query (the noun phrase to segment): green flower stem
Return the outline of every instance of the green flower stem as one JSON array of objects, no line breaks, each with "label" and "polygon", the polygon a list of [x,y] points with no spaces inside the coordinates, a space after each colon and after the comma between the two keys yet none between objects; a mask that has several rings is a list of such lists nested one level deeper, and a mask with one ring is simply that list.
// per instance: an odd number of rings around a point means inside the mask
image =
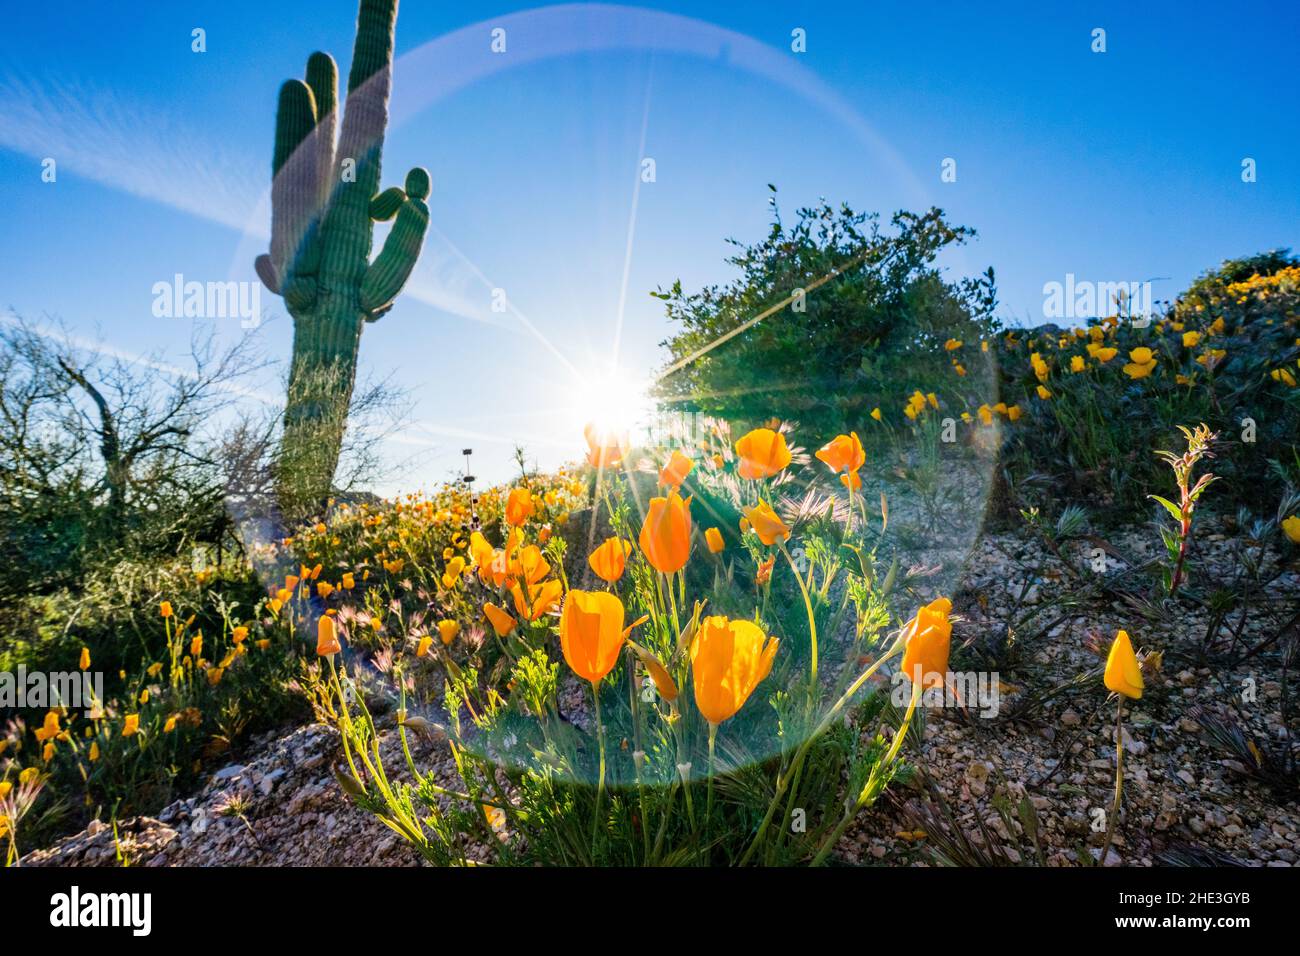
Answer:
[{"label": "green flower stem", "polygon": [[600,703],[598,682],[592,681],[598,740],[599,763],[596,805],[593,816],[592,837],[593,861],[596,838],[599,831],[599,824],[604,795],[606,767],[604,731]]},{"label": "green flower stem", "polygon": [[715,748],[718,726],[709,721],[708,730],[708,768],[707,791],[705,822],[706,834],[706,843],[711,830],[712,823],[715,765]]},{"label": "green flower stem", "polygon": [[895,734],[891,747],[883,759],[872,771],[853,805],[848,807],[835,828],[826,838],[812,861],[811,866],[820,866],[825,860],[853,819],[864,806],[873,801],[879,791],[883,773],[894,761],[899,753],[922,693],[922,685],[914,680],[910,701],[903,720]]},{"label": "green flower stem", "polygon": [[804,603],[809,623],[811,656],[810,661],[810,688],[814,690],[817,684],[818,666],[818,641],[815,615],[808,589],[793,560],[783,540],[778,545],[798,583]]},{"label": "green flower stem", "polygon": [[360,780],[362,776],[357,770],[352,754],[349,738],[349,733],[351,721],[350,713],[347,711],[345,699],[337,675],[333,659],[331,655],[329,662],[331,677],[339,702],[341,713],[339,724],[340,735],[344,746],[344,754],[354,778]]},{"label": "green flower stem", "polygon": [[[677,763],[677,777],[681,782],[687,806],[688,816],[693,835],[695,834],[697,825],[689,781],[685,779],[681,768],[686,766],[685,755],[685,749],[680,725],[681,721],[680,714],[674,712],[671,726],[676,745]],[[676,711],[676,703],[672,703],[671,707]]]},{"label": "green flower stem", "polygon": [[669,791],[666,805],[663,811],[658,829],[650,856],[647,862],[652,864],[658,861],[666,832],[668,823],[671,818],[677,791],[680,785],[680,779],[676,778]]},{"label": "green flower stem", "polygon": [[[363,702],[358,698],[375,754],[374,763],[363,747],[358,747],[356,751],[381,794],[392,815],[391,818],[380,817],[382,821],[418,846],[424,842],[423,831],[416,819],[405,812],[405,808],[393,792],[383,772],[378,746],[378,737],[368,710]],[[349,732],[353,722],[346,708],[346,702],[332,654],[329,658],[331,677],[343,711],[345,724],[340,728],[347,760],[354,777],[359,780],[362,776],[357,773],[348,739]]]},{"label": "green flower stem", "polygon": [[774,816],[776,809],[792,778],[798,776],[811,745],[830,725],[867,680],[887,661],[902,651],[904,645],[900,635],[888,652],[868,667],[843,694],[821,720],[812,733],[799,747],[788,771],[778,776],[776,790],[765,815],[749,846],[740,861],[740,865],[745,865],[763,840]]},{"label": "green flower stem", "polygon": [[634,766],[635,782],[638,793],[638,799],[641,817],[641,826],[644,848],[644,863],[648,866],[652,855],[649,828],[649,821],[645,793],[645,789],[639,766]]},{"label": "green flower stem", "polygon": [[629,689],[629,705],[631,717],[633,734],[633,750],[642,751],[642,740],[639,699],[637,680],[636,659],[634,654],[629,647],[627,657],[627,670]]},{"label": "green flower stem", "polygon": [[677,599],[673,589],[673,583],[671,577],[663,576],[666,586],[668,592],[675,640],[675,646],[680,644],[681,638],[681,632],[679,610]]},{"label": "green flower stem", "polygon": [[1104,867],[1113,839],[1116,824],[1121,806],[1123,775],[1123,733],[1122,720],[1124,701],[1124,695],[1118,695],[1118,700],[1115,730],[1116,738],[1116,778],[1111,812],[1108,819],[1106,833],[1098,864]]},{"label": "green flower stem", "polygon": [[629,704],[633,728],[634,754],[633,760],[635,781],[641,813],[641,827],[646,857],[648,862],[650,850],[649,824],[646,807],[645,792],[642,779],[640,761],[635,755],[641,752],[642,745],[639,698],[636,676],[636,656],[629,650],[628,661]]}]

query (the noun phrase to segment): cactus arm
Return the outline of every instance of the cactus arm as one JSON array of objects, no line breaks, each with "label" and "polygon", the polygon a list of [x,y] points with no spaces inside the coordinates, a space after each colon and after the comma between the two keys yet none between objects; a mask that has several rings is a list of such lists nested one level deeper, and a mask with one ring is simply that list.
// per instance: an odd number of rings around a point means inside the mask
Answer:
[{"label": "cactus arm", "polygon": [[367,203],[379,190],[381,158],[385,127],[387,123],[395,29],[398,0],[361,0],[358,16],[356,37],[348,82],[348,92],[340,139],[340,156],[356,161],[356,190],[344,189],[344,193],[365,194],[357,201]]},{"label": "cactus arm", "polygon": [[372,314],[389,306],[405,285],[418,259],[429,222],[429,209],[422,199],[408,198],[397,213],[397,217],[380,253],[366,270],[360,291],[360,303],[363,310]]},{"label": "cactus arm", "polygon": [[280,288],[279,279],[269,254],[261,254],[256,257],[254,264],[255,272],[269,291],[276,295],[280,294]]},{"label": "cactus arm", "polygon": [[371,219],[375,221],[387,221],[393,218],[407,198],[407,194],[401,187],[390,187],[371,199],[369,206],[369,214]]},{"label": "cactus arm", "polygon": [[283,296],[286,306],[291,313],[306,312],[314,305],[317,294],[317,281],[313,276],[293,275],[283,287]]},{"label": "cactus arm", "polygon": [[281,86],[276,117],[276,130],[273,160],[273,176],[278,175],[302,142],[311,132],[316,122],[316,110],[314,98],[310,87],[300,80],[290,79]]},{"label": "cactus arm", "polygon": [[335,164],[335,143],[337,123],[338,77],[337,65],[328,53],[316,51],[307,60],[306,81],[312,91],[316,104],[317,123],[314,134],[314,149],[317,158],[318,216],[322,214],[329,201],[337,175]]},{"label": "cactus arm", "polygon": [[273,159],[271,262],[278,283],[282,288],[290,271],[305,230],[314,213],[316,191],[316,169],[307,151],[298,148],[311,135],[316,123],[316,107],[310,86],[298,80],[289,80],[282,85],[279,98]]},{"label": "cactus arm", "polygon": [[431,181],[428,171],[421,167],[414,167],[408,172],[405,185],[405,192],[413,198],[424,199],[428,197],[431,187]]},{"label": "cactus arm", "polygon": [[330,54],[317,50],[307,60],[306,81],[315,98],[318,122],[322,122],[329,116],[335,113],[338,93],[338,77],[337,66]]}]

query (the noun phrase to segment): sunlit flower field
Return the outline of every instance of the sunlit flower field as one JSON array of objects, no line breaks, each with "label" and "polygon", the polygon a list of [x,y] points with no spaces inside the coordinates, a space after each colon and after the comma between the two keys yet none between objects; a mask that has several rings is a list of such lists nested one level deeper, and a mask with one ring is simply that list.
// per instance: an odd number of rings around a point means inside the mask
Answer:
[{"label": "sunlit flower field", "polygon": [[[110,76],[103,91],[14,69],[0,74],[0,145],[39,191],[0,182],[20,224],[3,256],[21,300],[0,323],[0,843],[6,866],[843,867],[1296,867],[1300,856],[1300,259],[1281,246],[1292,234],[1287,111],[1247,120],[1287,78],[1287,15],[1110,12],[1116,44],[1062,16],[807,7],[820,32],[750,9],[763,40],[652,5],[559,4],[466,25],[455,5],[418,5],[416,41],[397,31],[398,0],[358,0],[354,27],[329,4],[301,5],[302,24],[211,4],[178,52],[138,51],[170,29],[107,11],[56,38]],[[381,898],[421,931],[426,884],[338,882],[275,915],[296,933],[358,921],[377,936]],[[1044,325],[1023,317],[1026,293],[1053,262],[1178,271],[1173,279],[1042,285]],[[883,920],[908,932],[965,893],[914,893],[891,871]],[[184,886],[186,925],[265,903],[256,886],[210,895]],[[929,197],[931,186],[988,221],[992,247],[936,205],[892,211],[894,196]],[[63,20],[40,6],[13,30],[12,59]],[[330,52],[280,49],[339,29],[353,39],[345,70]],[[82,335],[92,310],[150,353]],[[1012,302],[1002,302],[993,266],[966,267],[991,249],[1010,262]],[[1194,28],[1217,43],[1206,71],[1196,53],[1169,39]],[[1112,124],[1120,99],[1142,135],[1087,127],[1088,110]],[[238,263],[205,241],[207,228],[238,234]],[[146,288],[140,262],[160,272],[149,314],[127,289]],[[1057,910],[1007,892],[997,902],[1012,914]],[[620,882],[604,911],[641,915]],[[244,134],[266,129],[250,182]],[[185,281],[182,261],[218,278]]]},{"label": "sunlit flower field", "polygon": [[[1300,407],[1300,267],[1234,281],[1205,284],[1147,324],[1116,316],[1077,328],[928,334],[913,347],[934,359],[883,387],[851,429],[814,443],[779,409],[753,428],[700,414],[669,416],[652,445],[594,423],[573,439],[581,457],[553,474],[527,469],[502,487],[477,488],[473,477],[387,501],[331,499],[322,513],[248,552],[259,593],[240,593],[228,569],[174,570],[161,575],[140,648],[117,656],[118,676],[88,717],[58,706],[5,730],[0,810],[10,864],[22,858],[42,805],[80,806],[102,820],[149,808],[152,787],[210,772],[239,747],[241,730],[272,697],[336,733],[330,800],[354,805],[430,864],[818,865],[858,858],[861,842],[890,848],[875,861],[1086,865],[1158,855],[1136,824],[1131,794],[1159,786],[1140,760],[1160,722],[1196,728],[1237,775],[1233,790],[1284,808],[1298,781],[1287,718],[1231,716],[1232,693],[1213,704],[1185,693],[1206,677],[1248,673],[1264,709],[1286,699],[1285,672],[1293,652],[1300,543],[1300,458],[1282,443],[1257,453],[1244,406],[1294,440]],[[1047,768],[1086,759],[1081,820],[1045,825],[1030,783],[1003,766],[1007,738],[1029,727],[1065,729]],[[1035,549],[1037,566],[1015,561],[988,589],[970,586],[985,558],[983,521]],[[1152,517],[1123,547],[1105,539],[1106,515],[1132,503]],[[1228,487],[1267,470],[1259,508],[1227,499]],[[956,728],[976,749],[963,772],[941,753]],[[992,825],[953,805],[996,793]],[[1054,653],[1096,662],[1060,678]],[[1283,837],[1295,818],[1257,809]],[[79,646],[75,667],[90,669],[101,651]],[[1214,812],[1246,816],[1233,796]],[[1106,488],[1108,472],[1138,485]]]}]

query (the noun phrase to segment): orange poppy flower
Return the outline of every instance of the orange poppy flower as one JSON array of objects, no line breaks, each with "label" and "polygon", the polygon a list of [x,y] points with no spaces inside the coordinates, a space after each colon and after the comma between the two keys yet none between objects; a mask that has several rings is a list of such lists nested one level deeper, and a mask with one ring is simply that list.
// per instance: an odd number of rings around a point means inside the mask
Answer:
[{"label": "orange poppy flower", "polygon": [[865,453],[856,431],[846,435],[841,434],[817,451],[815,457],[824,462],[834,472],[855,472],[865,464]]},{"label": "orange poppy flower", "polygon": [[640,547],[653,567],[666,575],[682,569],[689,557],[692,525],[690,513],[690,498],[683,499],[674,491],[670,491],[666,497],[655,497],[650,500],[647,513],[639,538]]},{"label": "orange poppy flower", "polygon": [[456,620],[445,619],[438,622],[437,626],[442,643],[446,646],[451,644],[459,634],[460,630],[460,625]]},{"label": "orange poppy flower", "polygon": [[563,586],[559,580],[552,579],[535,588],[527,585],[527,594],[524,587],[519,584],[512,585],[511,591],[516,610],[521,618],[531,621],[535,621],[554,606],[559,600],[563,592]]},{"label": "orange poppy flower", "polygon": [[617,466],[623,459],[628,443],[627,435],[599,429],[591,422],[584,427],[584,435],[589,447],[588,462],[592,467],[603,470]]},{"label": "orange poppy flower", "polygon": [[484,604],[483,610],[498,636],[505,637],[517,626],[517,621],[509,613],[489,601]]},{"label": "orange poppy flower", "polygon": [[550,570],[550,566],[539,547],[531,545],[520,550],[517,556],[512,563],[511,570],[512,575],[522,577],[528,584],[535,584],[547,575]]},{"label": "orange poppy flower", "polygon": [[696,703],[705,719],[715,726],[735,715],[770,671],[780,641],[765,636],[760,628],[749,620],[730,620],[721,616],[710,616],[702,622],[690,648],[691,668]]},{"label": "orange poppy flower", "polygon": [[946,598],[938,598],[920,609],[904,628],[905,651],[900,669],[909,680],[915,680],[919,672],[922,687],[943,687],[948,667],[951,636],[951,624],[949,617],[952,608],[951,601]]},{"label": "orange poppy flower", "polygon": [[768,504],[760,499],[759,504],[747,510],[745,516],[750,526],[757,534],[764,545],[770,546],[774,544],[778,537],[786,541],[790,536],[790,530]]},{"label": "orange poppy flower", "polygon": [[608,583],[613,583],[619,580],[624,572],[627,557],[631,549],[631,542],[612,536],[592,552],[588,559],[589,566],[597,576]]},{"label": "orange poppy flower", "polygon": [[693,467],[693,461],[679,450],[673,450],[669,460],[660,471],[659,484],[679,489]]},{"label": "orange poppy flower", "polygon": [[505,507],[505,517],[509,524],[516,527],[521,525],[535,512],[535,506],[533,502],[531,492],[525,488],[514,488],[509,493]]},{"label": "orange poppy flower", "polygon": [[565,599],[561,613],[560,634],[562,652],[570,668],[581,677],[595,684],[602,680],[615,666],[628,631],[623,626],[625,612],[621,601],[613,592],[600,591],[590,592],[571,590]]},{"label": "orange poppy flower", "polygon": [[1125,630],[1119,630],[1109,652],[1104,673],[1104,684],[1110,690],[1133,699],[1140,699],[1144,688],[1144,684],[1139,663],[1133,649],[1129,636]]},{"label": "orange poppy flower", "polygon": [[787,446],[784,435],[767,428],[759,428],[751,431],[736,442],[735,448],[740,460],[738,471],[741,477],[749,479],[759,479],[773,476],[788,466],[791,461],[791,454]]},{"label": "orange poppy flower", "polygon": [[337,633],[337,626],[332,616],[326,615],[320,618],[318,622],[318,641],[316,651],[319,656],[327,656],[341,652],[341,645]]}]

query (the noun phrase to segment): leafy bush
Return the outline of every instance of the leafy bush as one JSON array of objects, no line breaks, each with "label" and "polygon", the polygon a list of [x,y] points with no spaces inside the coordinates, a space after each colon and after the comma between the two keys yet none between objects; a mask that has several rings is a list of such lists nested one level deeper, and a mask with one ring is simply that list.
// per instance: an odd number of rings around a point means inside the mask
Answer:
[{"label": "leafy bush", "polygon": [[1000,458],[1000,504],[1014,513],[1032,486],[1055,507],[1086,500],[1119,521],[1147,508],[1145,489],[1159,485],[1161,463],[1151,450],[1175,445],[1180,424],[1203,421],[1230,449],[1218,472],[1234,499],[1254,511],[1272,511],[1288,485],[1300,487],[1300,261],[1283,250],[1225,262],[1152,316],[1111,315],[1076,328],[1002,329],[994,319],[993,274],[949,284],[932,264],[942,249],[971,239],[973,231],[948,225],[939,210],[894,215],[895,234],[883,233],[876,218],[823,204],[800,212],[788,229],[777,215],[767,238],[740,250],[729,262],[741,271],[733,282],[688,294],[678,283],[656,293],[681,330],[666,342],[670,357],[658,389],[668,408],[758,424],[777,407],[799,422],[801,435],[817,443],[840,431],[857,430],[872,459],[884,458],[915,487],[935,486],[943,444],[976,444]]},{"label": "leafy bush", "polygon": [[[775,408],[801,424],[806,440],[817,445],[844,430],[861,428],[871,410],[919,387],[924,393],[948,387],[958,377],[944,345],[949,341],[972,341],[994,328],[991,318],[995,302],[993,272],[954,284],[944,281],[934,262],[940,252],[974,238],[974,230],[949,224],[937,208],[920,215],[901,211],[891,218],[892,234],[881,229],[878,216],[823,204],[798,210],[795,224],[786,227],[777,212],[768,236],[751,246],[728,240],[740,250],[727,261],[741,272],[733,282],[688,294],[679,281],[653,294],[665,302],[668,317],[682,329],[664,343],[670,356],[658,393],[670,407],[749,425],[765,421]],[[974,373],[981,362],[968,360]],[[967,386],[982,380],[974,374]]]},{"label": "leafy bush", "polygon": [[1274,510],[1289,480],[1294,486],[1300,478],[1300,326],[1300,263],[1279,251],[1229,263],[1197,280],[1185,294],[1148,322],[1115,315],[1076,329],[1062,330],[1049,326],[999,337],[997,344],[1003,396],[1020,403],[1026,413],[1021,426],[1011,430],[1002,451],[1006,470],[1014,476],[1050,475],[1050,494],[1058,499],[1109,507],[1115,520],[1146,506],[1145,489],[1160,486],[1162,463],[1153,450],[1178,444],[1180,424],[1202,421],[1218,434],[1225,451],[1215,472],[1230,486],[1220,491],[1246,508],[1267,512]]}]

